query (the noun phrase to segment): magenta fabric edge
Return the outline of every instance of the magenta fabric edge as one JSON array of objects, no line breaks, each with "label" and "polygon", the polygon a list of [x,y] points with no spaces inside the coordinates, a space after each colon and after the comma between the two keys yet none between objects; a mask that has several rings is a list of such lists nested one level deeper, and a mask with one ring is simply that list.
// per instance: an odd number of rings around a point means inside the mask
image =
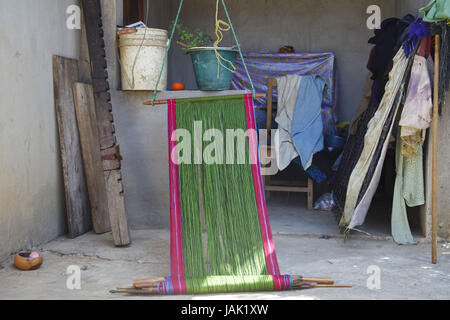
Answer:
[{"label": "magenta fabric edge", "polygon": [[[244,95],[247,123],[247,127],[249,131],[249,143],[252,161],[252,168],[255,191],[262,237],[268,272],[270,274],[276,276],[280,275],[280,273],[270,226],[268,216],[260,168],[260,164],[258,150],[258,143],[256,135],[256,127],[253,106],[253,96],[249,94]],[[274,286],[275,290],[281,290],[282,286],[279,276],[274,278]]]},{"label": "magenta fabric edge", "polygon": [[179,185],[179,173],[177,159],[172,159],[172,155],[173,151],[176,147],[176,138],[173,142],[172,136],[175,132],[177,128],[176,115],[176,100],[167,100],[168,110],[169,148],[169,173],[170,195],[170,233],[171,243],[170,247],[171,263],[171,276],[176,275],[178,281],[173,282],[173,290],[181,293],[186,292],[186,285],[184,279],[184,267],[183,244],[182,232],[181,209],[181,205]]}]

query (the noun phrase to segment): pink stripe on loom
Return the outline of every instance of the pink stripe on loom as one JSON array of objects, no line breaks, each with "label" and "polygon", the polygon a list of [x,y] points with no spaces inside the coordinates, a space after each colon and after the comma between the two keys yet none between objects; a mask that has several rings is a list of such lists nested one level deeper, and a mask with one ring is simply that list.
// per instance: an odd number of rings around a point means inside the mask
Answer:
[{"label": "pink stripe on loom", "polygon": [[177,276],[178,281],[173,283],[174,290],[181,292],[186,292],[186,287],[184,276],[185,275],[184,268],[183,245],[182,233],[181,206],[179,184],[179,175],[177,153],[174,152],[177,144],[176,136],[174,134],[177,128],[176,113],[176,104],[175,100],[167,100],[168,107],[169,153],[169,169],[170,207],[170,228],[171,244],[170,248],[171,264],[171,276]]},{"label": "pink stripe on loom", "polygon": [[[247,127],[249,134],[249,142],[252,166],[253,177],[257,204],[261,231],[265,254],[268,273],[272,275],[280,275],[271,229],[269,223],[268,214],[262,182],[258,149],[258,145],[256,129],[253,106],[253,98],[251,94],[245,94],[245,106],[247,123]],[[280,290],[282,287],[281,281],[279,277],[274,277],[274,282],[275,290]]]}]

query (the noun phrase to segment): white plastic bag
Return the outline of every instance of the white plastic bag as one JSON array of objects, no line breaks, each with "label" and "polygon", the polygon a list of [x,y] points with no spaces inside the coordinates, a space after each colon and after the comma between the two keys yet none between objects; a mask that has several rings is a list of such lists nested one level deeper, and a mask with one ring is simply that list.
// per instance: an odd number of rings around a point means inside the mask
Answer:
[{"label": "white plastic bag", "polygon": [[331,211],[334,209],[335,205],[334,199],[332,193],[327,193],[323,195],[316,201],[313,209],[315,210],[326,211]]}]

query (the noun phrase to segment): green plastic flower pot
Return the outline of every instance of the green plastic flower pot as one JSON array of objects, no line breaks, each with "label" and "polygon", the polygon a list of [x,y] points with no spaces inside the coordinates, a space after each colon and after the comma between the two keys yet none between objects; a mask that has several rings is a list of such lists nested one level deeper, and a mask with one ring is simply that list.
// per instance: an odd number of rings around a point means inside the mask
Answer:
[{"label": "green plastic flower pot", "polygon": [[[199,90],[211,91],[222,90],[230,90],[232,78],[234,73],[221,66],[218,73],[218,62],[215,53],[214,48],[210,47],[200,47],[198,48],[191,48],[189,51],[192,61],[197,84]],[[222,57],[230,61],[234,66],[238,51],[231,48],[217,48]],[[226,60],[221,62],[230,69],[234,69]]]}]

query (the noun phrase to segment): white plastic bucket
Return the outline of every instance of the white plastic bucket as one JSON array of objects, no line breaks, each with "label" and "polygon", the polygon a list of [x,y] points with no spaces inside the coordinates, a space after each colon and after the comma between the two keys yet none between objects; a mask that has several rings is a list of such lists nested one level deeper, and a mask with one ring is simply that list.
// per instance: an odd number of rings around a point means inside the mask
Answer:
[{"label": "white plastic bucket", "polygon": [[[168,45],[168,30],[148,28],[139,28],[135,33],[119,35],[120,58],[122,79],[122,90],[154,90],[161,70]],[[167,64],[166,62],[157,91],[162,91],[167,89]]]}]

